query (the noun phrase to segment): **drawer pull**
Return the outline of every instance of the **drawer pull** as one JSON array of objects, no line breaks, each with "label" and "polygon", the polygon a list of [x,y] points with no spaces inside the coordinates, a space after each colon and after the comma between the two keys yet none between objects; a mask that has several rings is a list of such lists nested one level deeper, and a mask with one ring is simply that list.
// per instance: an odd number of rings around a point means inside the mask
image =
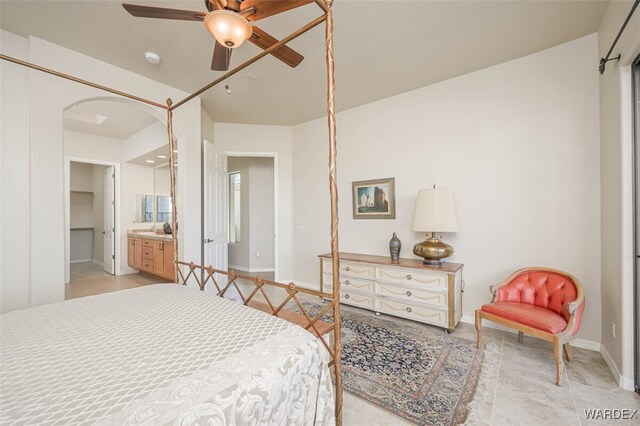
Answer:
[{"label": "drawer pull", "polygon": [[345,298],[348,299],[350,298],[350,295],[349,294],[345,294]]},{"label": "drawer pull", "polygon": [[411,291],[407,291],[406,294],[407,296],[411,297],[412,295]]},{"label": "drawer pull", "polygon": [[407,280],[412,280],[412,276],[409,274],[406,276]]},{"label": "drawer pull", "polygon": [[345,271],[349,272],[351,270],[350,267],[347,266],[345,269]]},{"label": "drawer pull", "polygon": [[345,283],[346,285],[350,285],[350,281],[348,280],[346,280]]},{"label": "drawer pull", "polygon": [[409,311],[409,313],[413,311],[412,310],[411,307],[407,307],[406,309],[408,313]]}]

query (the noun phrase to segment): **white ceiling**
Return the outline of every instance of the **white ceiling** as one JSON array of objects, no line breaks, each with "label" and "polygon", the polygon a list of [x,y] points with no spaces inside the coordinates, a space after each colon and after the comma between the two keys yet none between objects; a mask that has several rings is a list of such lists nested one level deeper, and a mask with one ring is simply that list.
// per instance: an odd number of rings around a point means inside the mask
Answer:
[{"label": "white ceiling", "polygon": [[124,103],[108,101],[89,101],[71,107],[64,112],[64,128],[70,130],[124,140],[157,121],[154,117],[140,109]]},{"label": "white ceiling", "polygon": [[[167,167],[169,162],[168,155],[169,157],[169,148],[168,144],[149,152],[134,159],[128,161],[128,163],[136,164],[150,167],[154,168],[163,167]],[[174,156],[177,165],[178,158],[177,152]],[[165,157],[160,159],[159,156]],[[153,161],[153,163],[149,162]]]},{"label": "white ceiling", "polygon": [[[510,1],[399,1],[336,0],[334,4],[336,79],[336,102],[338,110],[350,108],[530,54],[595,32],[606,7],[607,1],[514,0]],[[209,70],[213,45],[212,36],[197,22],[157,20],[131,17],[116,0],[90,1],[2,1],[0,3],[1,27],[14,33],[37,36],[190,92],[194,91],[223,74]],[[326,115],[326,85],[324,41],[324,26],[321,25],[288,44],[306,57],[295,70],[271,57],[265,58],[230,79],[232,94],[227,95],[222,84],[203,95],[203,106],[215,121],[291,125]],[[311,4],[295,10],[262,20],[256,24],[278,38],[282,38],[320,14],[317,5]],[[205,11],[203,1],[128,0],[132,3]],[[233,52],[232,66],[258,53],[259,49],[248,42]],[[145,63],[143,53],[148,50],[161,54],[162,62],[156,66]],[[255,81],[246,77],[247,72],[256,75]]]}]

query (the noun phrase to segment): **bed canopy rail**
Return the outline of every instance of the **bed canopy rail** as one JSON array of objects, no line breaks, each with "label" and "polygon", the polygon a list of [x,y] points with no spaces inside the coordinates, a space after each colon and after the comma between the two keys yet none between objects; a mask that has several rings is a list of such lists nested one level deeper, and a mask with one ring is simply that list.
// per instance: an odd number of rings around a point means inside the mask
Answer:
[{"label": "bed canopy rail", "polygon": [[[243,304],[297,323],[317,336],[329,352],[334,375],[336,424],[342,425],[342,378],[340,361],[341,353],[341,328],[338,235],[338,202],[336,164],[336,153],[335,80],[334,68],[332,0],[313,0],[322,11],[322,15],[200,89],[175,103],[169,97],[164,104],[35,64],[8,55],[0,54],[0,59],[9,62],[133,100],[165,110],[167,114],[167,132],[169,148],[170,182],[172,205],[172,238],[175,245],[175,256],[176,272],[174,282],[179,283],[179,278],[183,279],[183,284],[193,278],[202,291],[209,282],[216,286],[219,294],[223,296],[233,286],[238,291],[237,279],[252,282],[255,287],[249,296],[241,295]],[[320,24],[325,21],[325,49],[327,72],[327,112],[329,132],[329,187],[331,211],[331,252],[333,272],[333,292],[329,294],[299,287],[293,283],[283,284],[257,277],[250,277],[216,269],[211,266],[201,266],[179,260],[176,191],[175,165],[173,125],[173,111],[233,75],[242,70]],[[293,302],[302,313],[303,320],[298,317],[291,317],[282,304],[273,305],[264,290],[264,286],[270,286],[287,292],[286,303]],[[309,315],[300,301],[297,294],[304,294],[326,298],[329,302],[315,315]],[[227,281],[222,288],[214,278],[214,274],[220,274],[227,277]],[[267,303],[261,305],[253,298],[259,293],[266,297]],[[333,315],[333,324],[329,325],[320,319],[325,315]],[[333,332],[330,343],[326,342],[324,336]],[[201,272],[203,278],[198,277],[197,271]],[[188,270],[186,276],[182,269]]]}]

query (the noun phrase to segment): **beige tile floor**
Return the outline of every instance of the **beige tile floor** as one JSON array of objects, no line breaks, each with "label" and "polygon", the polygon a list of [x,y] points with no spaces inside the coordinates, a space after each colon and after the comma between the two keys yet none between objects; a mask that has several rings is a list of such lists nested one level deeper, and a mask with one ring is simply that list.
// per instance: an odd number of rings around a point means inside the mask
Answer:
[{"label": "beige tile floor", "polygon": [[[614,378],[601,355],[596,352],[573,347],[574,360],[566,366],[563,386],[555,386],[555,365],[551,344],[526,336],[523,344],[518,344],[516,334],[485,328],[483,369],[467,423],[473,425],[528,425],[537,426],[551,424],[572,425],[626,424],[620,421],[594,421],[585,419],[585,409],[640,409],[640,397],[636,394],[618,387]],[[150,275],[138,274],[128,276],[114,277],[87,265],[78,264],[72,268],[72,283],[67,286],[67,298],[79,297],[159,282],[163,282]],[[345,391],[344,399],[343,420],[344,426],[390,426],[411,424],[396,416],[354,396]],[[476,336],[475,329],[471,324],[460,323],[452,336],[475,341]],[[382,317],[387,319],[437,332],[445,332],[437,328],[387,316]],[[281,300],[282,293],[270,290],[268,294],[274,304]],[[252,284],[240,282],[241,291],[254,288]],[[352,309],[362,313],[370,313],[343,305],[344,310]],[[639,424],[640,418],[626,423]],[[272,275],[262,274],[266,279]]]},{"label": "beige tile floor", "polygon": [[83,263],[71,264],[70,274],[71,282],[65,285],[65,300],[131,288],[157,283],[167,282],[166,279],[143,273],[115,276],[107,273],[99,266],[91,262]]}]

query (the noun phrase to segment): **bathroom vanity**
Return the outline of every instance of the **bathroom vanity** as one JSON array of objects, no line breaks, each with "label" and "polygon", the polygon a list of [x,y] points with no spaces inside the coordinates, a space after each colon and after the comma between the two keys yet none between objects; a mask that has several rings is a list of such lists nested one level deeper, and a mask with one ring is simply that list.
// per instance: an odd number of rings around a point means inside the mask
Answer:
[{"label": "bathroom vanity", "polygon": [[174,253],[175,249],[171,235],[159,235],[153,232],[147,231],[128,231],[128,265],[144,272],[165,278],[172,281],[175,279]]}]

